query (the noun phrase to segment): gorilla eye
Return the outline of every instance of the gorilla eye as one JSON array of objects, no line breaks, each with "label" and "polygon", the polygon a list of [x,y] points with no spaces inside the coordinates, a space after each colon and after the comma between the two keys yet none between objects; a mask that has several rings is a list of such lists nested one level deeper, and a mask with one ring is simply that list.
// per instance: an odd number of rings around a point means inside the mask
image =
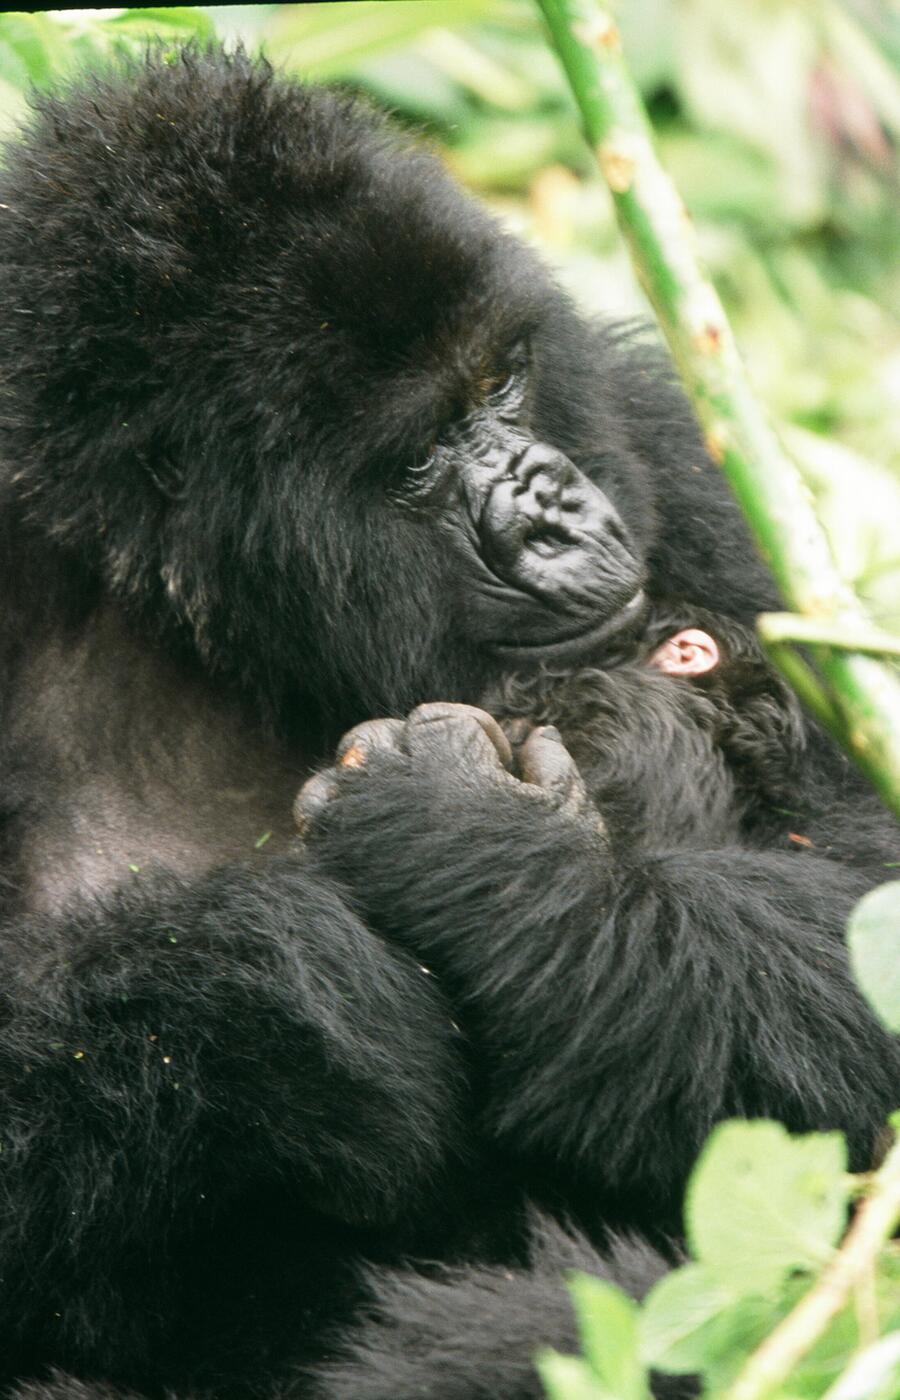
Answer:
[{"label": "gorilla eye", "polygon": [[413,478],[421,478],[429,473],[434,464],[437,448],[437,441],[433,439],[423,450],[415,460],[407,467],[407,474]]},{"label": "gorilla eye", "polygon": [[523,344],[515,347],[508,357],[505,368],[492,377],[486,386],[486,400],[489,405],[498,411],[510,414],[518,412],[524,400],[528,365],[527,347]]},{"label": "gorilla eye", "polygon": [[489,398],[493,400],[501,400],[511,393],[518,381],[519,376],[516,372],[512,372],[507,377],[500,385],[491,391]]}]

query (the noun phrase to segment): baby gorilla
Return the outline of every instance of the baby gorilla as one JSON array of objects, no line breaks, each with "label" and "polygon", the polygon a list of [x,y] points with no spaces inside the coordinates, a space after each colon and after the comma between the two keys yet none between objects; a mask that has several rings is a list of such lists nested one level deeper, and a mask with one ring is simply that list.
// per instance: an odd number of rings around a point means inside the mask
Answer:
[{"label": "baby gorilla", "polygon": [[746,626],[696,609],[659,608],[630,652],[611,665],[510,676],[484,699],[485,710],[449,704],[422,705],[405,720],[377,720],[356,727],[341,742],[338,765],[312,779],[299,795],[297,813],[312,853],[381,934],[410,948],[437,975],[470,1044],[485,1139],[528,1196],[563,1209],[594,1233],[607,1226],[637,1227],[653,1237],[679,1233],[682,1190],[702,1142],[715,1123],[729,1116],[775,1117],[796,1131],[842,1129],[857,1168],[868,1165],[884,1118],[900,1097],[900,1049],[861,1000],[847,968],[843,934],[850,908],[897,857],[898,834],[877,801],[850,821],[840,798],[820,787],[803,760],[811,728]]}]

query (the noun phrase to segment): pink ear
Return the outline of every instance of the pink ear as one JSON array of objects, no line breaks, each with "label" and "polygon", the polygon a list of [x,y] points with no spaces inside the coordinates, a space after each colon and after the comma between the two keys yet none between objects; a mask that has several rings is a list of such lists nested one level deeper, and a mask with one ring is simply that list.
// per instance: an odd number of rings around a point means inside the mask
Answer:
[{"label": "pink ear", "polygon": [[650,656],[648,664],[668,674],[684,676],[699,676],[713,669],[719,663],[719,650],[716,642],[709,634],[699,629],[689,628],[681,631],[665,642]]}]

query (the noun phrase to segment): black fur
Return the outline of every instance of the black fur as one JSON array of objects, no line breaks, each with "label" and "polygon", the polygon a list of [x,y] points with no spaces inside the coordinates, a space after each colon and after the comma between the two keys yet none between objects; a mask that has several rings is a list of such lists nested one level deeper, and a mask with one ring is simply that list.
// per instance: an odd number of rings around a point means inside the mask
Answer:
[{"label": "black fur", "polygon": [[[583,1236],[570,1234],[551,1221],[535,1217],[529,1266],[460,1267],[435,1270],[430,1277],[419,1271],[371,1274],[366,1320],[354,1331],[343,1362],[320,1370],[321,1394],[331,1400],[496,1400],[542,1400],[545,1393],[531,1358],[547,1345],[568,1353],[581,1351],[573,1309],[560,1280],[574,1269],[587,1272],[613,1282],[640,1300],[664,1272],[663,1261],[643,1244],[622,1236],[604,1256]],[[677,1400],[697,1393],[692,1379],[656,1376],[653,1390],[659,1400]]]},{"label": "black fur", "polygon": [[[703,1126],[731,1108],[784,1102],[794,1121],[840,1122],[850,1118],[852,1069],[872,1091],[854,1088],[852,1124],[861,1143],[893,1084],[893,1050],[852,999],[831,933],[867,876],[778,851],[664,855],[646,865],[656,881],[622,892],[626,922],[671,909],[688,975],[670,1021],[657,1003],[672,971],[650,935],[613,958],[587,918],[607,873],[578,855],[584,835],[465,808],[466,849],[454,845],[456,813],[433,794],[439,826],[414,826],[426,813],[363,794],[366,836],[323,876],[296,847],[290,801],[310,767],[345,727],[425,701],[476,698],[500,678],[497,650],[472,633],[472,601],[457,563],[453,482],[414,498],[409,482],[438,433],[464,454],[512,345],[529,344],[527,403],[509,431],[592,485],[622,521],[618,543],[647,587],[746,618],[775,598],[717,470],[661,360],[622,332],[585,327],[536,262],[452,186],[431,156],[405,148],[370,114],[347,99],[273,78],[265,64],[190,51],[170,62],[164,53],[38,100],[30,128],[9,149],[0,183],[0,1294],[1,1381],[78,1394],[81,1379],[159,1393],[214,1388],[217,1395],[269,1395],[341,1333],[358,1295],[358,1269],[415,1256],[525,1265],[527,1232],[519,1208],[525,1177],[537,1195],[579,1212],[582,1194],[623,1219],[668,1212]],[[423,870],[417,937],[448,961],[443,985],[422,971],[418,958],[372,931],[358,907],[400,894],[398,930]],[[545,1007],[546,980],[585,957],[564,1026]],[[821,749],[800,763],[831,800],[843,763]],[[782,1077],[767,1093],[747,1046],[757,1037]],[[698,881],[717,904],[714,922],[691,921]],[[498,910],[484,874],[497,856],[509,887]],[[822,1017],[833,1018],[827,1060],[813,1051]],[[667,1096],[659,1067],[671,1053],[680,1094]],[[614,1016],[619,990],[642,1008],[640,1018]],[[763,955],[786,970],[761,984]],[[495,942],[478,948],[479,909]],[[460,1035],[457,1004],[478,1040]]]},{"label": "black fur", "polygon": [[[772,1116],[799,1130],[839,1127],[847,1133],[855,1167],[867,1166],[886,1113],[900,1094],[900,1047],[878,1024],[851,982],[842,938],[854,902],[884,876],[900,844],[897,825],[877,803],[835,795],[806,764],[806,726],[795,699],[768,669],[748,628],[694,610],[653,621],[647,645],[678,628],[680,615],[707,625],[728,658],[708,677],[690,681],[651,670],[644,662],[508,680],[486,699],[496,715],[557,726],[578,764],[590,802],[560,806],[533,783],[513,781],[469,712],[417,711],[389,748],[332,773],[335,793],[311,826],[317,858],[349,886],[361,914],[434,968],[479,1052],[488,1134],[534,1175],[572,1200],[584,1189],[590,1219],[677,1230],[685,1177],[711,1125],[727,1116]],[[565,774],[550,774],[550,783],[565,793]]]}]

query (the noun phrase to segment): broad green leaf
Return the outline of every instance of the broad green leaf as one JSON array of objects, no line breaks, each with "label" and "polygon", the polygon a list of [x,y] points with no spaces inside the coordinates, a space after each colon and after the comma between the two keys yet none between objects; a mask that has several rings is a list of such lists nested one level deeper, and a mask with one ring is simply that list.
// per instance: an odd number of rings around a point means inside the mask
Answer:
[{"label": "broad green leaf", "polygon": [[641,1314],[642,1354],[645,1364],[662,1371],[679,1374],[715,1371],[720,1380],[722,1363],[727,1361],[730,1371],[737,1370],[743,1358],[758,1345],[780,1314],[779,1299],[743,1296],[733,1287],[724,1283],[704,1264],[688,1264],[666,1275],[649,1294]]},{"label": "broad green leaf", "polygon": [[583,1351],[591,1367],[606,1389],[621,1400],[644,1400],[648,1395],[645,1373],[638,1355],[638,1306],[616,1286],[601,1279],[584,1274],[576,1274],[568,1282],[578,1320]]},{"label": "broad green leaf", "polygon": [[761,1121],[724,1123],[710,1137],[690,1180],[685,1206],[688,1234],[695,1256],[715,1277],[741,1295],[770,1293],[795,1269],[818,1269],[827,1260],[844,1227],[848,1197],[846,1147],[840,1133],[792,1136],[779,1123]]},{"label": "broad green leaf", "polygon": [[587,1363],[579,1358],[562,1355],[550,1350],[537,1354],[535,1365],[550,1400],[618,1400],[618,1397],[612,1397],[595,1377]]},{"label": "broad green leaf", "polygon": [[867,999],[890,1031],[900,1032],[900,881],[896,880],[880,886],[869,893],[857,904],[850,917],[848,935],[851,963],[857,982]]}]

